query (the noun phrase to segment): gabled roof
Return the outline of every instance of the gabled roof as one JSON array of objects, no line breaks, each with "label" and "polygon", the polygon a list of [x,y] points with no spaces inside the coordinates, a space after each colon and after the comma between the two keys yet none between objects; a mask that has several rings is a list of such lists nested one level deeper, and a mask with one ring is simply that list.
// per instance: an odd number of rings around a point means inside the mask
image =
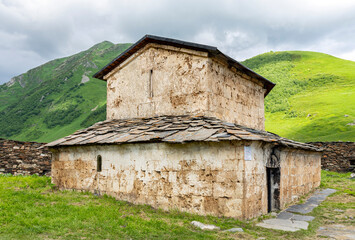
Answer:
[{"label": "gabled roof", "polygon": [[90,145],[123,144],[127,143],[152,142],[179,143],[207,141],[208,142],[231,141],[249,140],[250,141],[261,141],[270,143],[281,146],[314,151],[320,150],[312,145],[293,141],[265,131],[261,131],[230,123],[211,117],[182,115],[184,116],[166,116],[147,118],[119,119],[115,119],[99,122],[86,129],[78,131],[71,135],[47,144],[48,147],[79,146]]},{"label": "gabled roof", "polygon": [[164,45],[174,46],[174,47],[190,49],[198,51],[207,52],[211,56],[219,57],[223,59],[230,65],[250,76],[257,79],[263,83],[265,90],[266,88],[265,96],[271,91],[275,84],[258,74],[243,65],[237,61],[218,50],[216,47],[205,45],[189,42],[173,39],[156,36],[150,35],[146,35],[138,41],[112,61],[100,70],[100,71],[93,75],[93,77],[103,80],[103,77],[110,72],[116,67],[127,59],[132,55],[149,43],[154,43]]}]

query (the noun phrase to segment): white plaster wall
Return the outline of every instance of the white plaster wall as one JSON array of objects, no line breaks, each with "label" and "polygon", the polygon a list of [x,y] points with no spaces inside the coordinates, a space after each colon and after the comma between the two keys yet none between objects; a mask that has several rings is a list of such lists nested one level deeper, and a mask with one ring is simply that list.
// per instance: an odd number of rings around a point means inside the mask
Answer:
[{"label": "white plaster wall", "polygon": [[[103,193],[137,204],[147,204],[167,210],[172,209],[177,209],[194,213],[241,218],[252,218],[267,213],[267,193],[266,164],[271,152],[272,145],[254,141],[239,141],[227,142],[196,142],[184,144],[150,143],[73,147],[62,147],[53,151],[52,168],[52,181],[62,189],[75,189]],[[282,208],[320,185],[320,154],[314,152],[295,150],[284,148],[281,152],[280,160],[281,164],[280,203]],[[252,161],[244,161],[244,145],[249,145],[252,150]],[[102,156],[103,163],[102,172],[96,172],[96,160],[98,155]]]},{"label": "white plaster wall", "polygon": [[[63,189],[78,189],[109,194],[119,199],[138,204],[147,204],[168,210],[176,208],[185,211],[201,214],[210,214],[218,216],[225,216],[242,218],[243,178],[243,173],[242,147],[240,142],[211,143],[201,142],[199,143],[177,144],[156,143],[142,144],[131,144],[104,146],[78,147],[61,148],[52,155],[56,155],[52,162],[52,181]],[[101,154],[103,162],[102,172],[96,172],[96,156]]]},{"label": "white plaster wall", "polygon": [[[257,129],[264,129],[264,89],[258,81],[240,72],[227,66],[213,58],[208,57],[208,53],[153,44],[149,44],[140,50],[106,76],[107,82],[107,119],[114,119],[140,117],[148,117],[164,115],[176,115],[193,114],[209,116]],[[152,89],[152,97],[150,89]]]},{"label": "white plaster wall", "polygon": [[[306,151],[287,148],[281,148],[280,161],[280,208],[283,209],[289,204],[298,200],[304,195],[316,189],[320,185],[321,173],[321,154],[317,152]],[[259,216],[268,212],[268,199],[267,182],[266,165],[271,154],[273,145],[254,141],[249,143],[252,150],[252,161],[244,161],[244,181],[243,195],[244,203],[243,207],[244,211],[243,216],[246,218],[251,218]]]},{"label": "white plaster wall", "polygon": [[293,202],[298,200],[305,194],[311,191],[320,186],[321,176],[321,153],[317,152],[304,151],[300,150],[288,149],[284,149],[281,153],[281,170],[280,193],[280,202],[281,208],[284,208],[288,203]]},{"label": "white plaster wall", "polygon": [[[182,52],[178,49],[170,47],[163,47],[150,44],[126,61],[123,66],[117,67],[107,78],[107,119],[114,119],[140,117],[148,117],[164,115],[172,115],[195,114],[204,113],[207,109],[207,91],[209,87],[206,80],[207,58],[207,53],[198,52],[194,51]],[[153,97],[150,97],[150,77],[151,79]],[[153,72],[151,76],[151,69]]]},{"label": "white plaster wall", "polygon": [[260,130],[264,130],[264,90],[262,85],[257,80],[250,77],[233,68],[228,67],[223,63],[214,59],[209,59],[208,70],[208,74],[210,85],[210,92],[208,101],[209,105],[208,109],[209,113],[220,119],[224,119],[224,120]]}]

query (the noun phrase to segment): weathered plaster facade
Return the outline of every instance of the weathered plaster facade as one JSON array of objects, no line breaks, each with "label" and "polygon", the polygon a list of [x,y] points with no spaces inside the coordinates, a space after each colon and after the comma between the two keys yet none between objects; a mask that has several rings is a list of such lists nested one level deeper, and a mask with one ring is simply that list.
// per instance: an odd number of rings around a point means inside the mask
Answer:
[{"label": "weathered plaster facade", "polygon": [[320,163],[321,155],[314,146],[292,141],[264,131],[264,98],[273,87],[273,83],[253,72],[213,47],[147,35],[133,45],[94,76],[107,82],[107,120],[48,144],[53,153],[52,168],[52,181],[62,189],[75,189],[103,193],[137,204],[147,204],[167,210],[177,209],[194,213],[241,218],[251,218],[282,208],[320,185]]},{"label": "weathered plaster facade", "polygon": [[[117,198],[137,204],[147,204],[167,210],[177,208],[181,210],[205,215],[206,214],[242,218],[249,218],[268,213],[267,202],[267,188],[265,167],[271,147],[260,142],[231,142],[230,141],[215,143],[200,142],[184,144],[153,143],[74,147],[67,147],[56,150],[53,154],[52,178],[54,183],[64,189],[76,189],[108,194]],[[305,156],[301,153],[286,150],[281,159],[282,178],[281,191],[281,206],[298,199],[302,195],[319,186],[320,182],[320,175],[313,176],[313,168],[320,164],[320,157]],[[244,145],[251,145],[252,153],[252,161],[244,161]],[[102,157],[102,171],[97,173],[96,168],[98,154]],[[298,167],[295,171],[294,161]]]},{"label": "weathered plaster facade", "polygon": [[[279,193],[279,209],[283,209],[286,205],[291,203],[300,199],[300,197],[320,186],[320,153],[286,148],[281,148],[280,153],[279,166],[280,172]],[[243,204],[244,213],[243,218],[249,218],[256,217],[265,214],[269,211],[268,206],[268,191],[267,172],[268,164],[273,147],[273,145],[255,141],[251,143],[253,157],[251,161],[246,161],[242,157],[243,167],[240,171],[243,175],[244,181],[243,189],[244,193]],[[243,153],[243,149],[239,149]]]},{"label": "weathered plaster facade", "polygon": [[247,75],[232,67],[229,67],[224,63],[213,58],[209,60],[208,75],[208,85],[210,91],[208,97],[208,114],[214,117],[256,129],[260,130],[264,130],[264,96],[265,90],[257,80]]},{"label": "weathered plaster facade", "polygon": [[321,152],[312,152],[292,149],[288,149],[281,152],[280,161],[281,159],[280,171],[281,169],[280,192],[280,208],[282,209],[289,203],[293,201],[297,200],[302,196],[308,193],[316,188],[320,186],[321,176]]},{"label": "weathered plaster facade", "polygon": [[148,44],[116,68],[106,76],[107,82],[107,119],[116,119],[142,117],[149,117],[165,115],[180,115],[184,114],[199,115],[214,117],[260,130],[264,130],[264,95],[265,91],[260,83],[256,80],[234,68],[228,66],[218,59],[209,57],[207,53],[156,44]]}]

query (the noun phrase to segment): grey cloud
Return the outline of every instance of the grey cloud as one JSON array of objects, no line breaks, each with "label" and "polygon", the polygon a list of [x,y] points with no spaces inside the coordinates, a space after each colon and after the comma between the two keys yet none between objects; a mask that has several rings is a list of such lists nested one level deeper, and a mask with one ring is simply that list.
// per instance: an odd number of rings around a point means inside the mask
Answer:
[{"label": "grey cloud", "polygon": [[[320,51],[338,56],[346,56],[355,61],[355,45],[352,40],[355,39],[355,2],[349,0],[337,1],[324,0],[320,1],[308,0],[291,1],[287,0],[264,1],[260,0],[238,1],[227,0],[213,1],[200,0],[192,1],[182,0],[178,1],[156,0],[149,1],[127,0],[116,1],[112,0],[91,1],[77,0],[48,1],[40,0],[26,1],[16,0],[8,1],[0,0],[0,53],[5,51],[10,52],[14,61],[8,62],[6,56],[0,55],[0,83],[9,80],[9,76],[21,74],[30,68],[55,58],[70,55],[90,47],[95,44],[104,40],[108,40],[115,43],[134,42],[146,34],[153,34],[190,41],[214,45],[232,57],[241,60],[271,50],[309,50]],[[27,59],[23,59],[25,52]]]}]

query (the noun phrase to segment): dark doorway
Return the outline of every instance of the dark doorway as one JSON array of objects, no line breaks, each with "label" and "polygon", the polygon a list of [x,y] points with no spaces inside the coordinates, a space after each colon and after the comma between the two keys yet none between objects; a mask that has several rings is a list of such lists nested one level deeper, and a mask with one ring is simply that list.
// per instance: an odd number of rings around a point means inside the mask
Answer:
[{"label": "dark doorway", "polygon": [[267,172],[267,179],[268,199],[268,212],[280,210],[280,168],[266,168]]}]

